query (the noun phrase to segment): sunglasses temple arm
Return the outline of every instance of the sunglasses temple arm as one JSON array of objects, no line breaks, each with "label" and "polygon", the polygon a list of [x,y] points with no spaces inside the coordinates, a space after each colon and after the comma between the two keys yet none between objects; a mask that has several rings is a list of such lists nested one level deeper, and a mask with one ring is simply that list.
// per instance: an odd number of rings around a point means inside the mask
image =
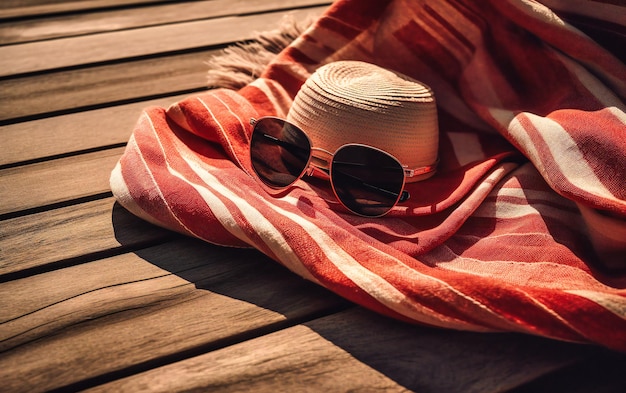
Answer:
[{"label": "sunglasses temple arm", "polygon": [[[372,190],[379,192],[383,194],[391,195],[395,197],[399,197],[397,193],[377,187],[369,183],[364,182],[360,179],[356,177],[342,172],[342,175],[350,178],[355,181],[359,182],[362,185]],[[410,194],[407,190],[402,190],[398,202],[402,202],[407,200],[410,198]]]},{"label": "sunglasses temple arm", "polygon": [[[346,176],[350,177],[354,180],[358,181],[362,184],[367,187],[381,192],[381,193],[393,195],[395,197],[397,197],[397,193],[391,192],[361,181],[361,180],[357,178],[344,173],[342,173]],[[407,190],[402,190],[398,202],[404,202],[410,198],[410,194]],[[345,162],[336,162],[342,165],[351,166],[356,166],[363,167],[366,165],[361,164]]]},{"label": "sunglasses temple arm", "polygon": [[284,148],[293,153],[297,151],[301,153],[305,151],[308,156],[310,149],[303,148],[297,145],[279,139],[271,135],[263,133],[264,134],[260,134],[267,139],[269,139],[274,143],[279,146]]}]

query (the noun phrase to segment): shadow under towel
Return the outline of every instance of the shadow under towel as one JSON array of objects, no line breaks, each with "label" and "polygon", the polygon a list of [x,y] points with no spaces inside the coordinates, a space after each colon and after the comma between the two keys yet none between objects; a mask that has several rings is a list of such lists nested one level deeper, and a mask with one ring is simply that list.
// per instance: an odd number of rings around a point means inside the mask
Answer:
[{"label": "shadow under towel", "polygon": [[[150,222],[212,243],[235,247],[254,247],[301,276],[363,306],[401,320],[452,329],[521,332],[569,341],[593,343],[626,353],[626,276],[623,271],[626,252],[626,67],[617,58],[539,3],[519,0],[437,0],[426,2],[415,0],[340,0],[268,63],[253,80],[191,96],[166,108],[147,108],[138,121],[125,152],[110,176],[113,193],[125,208]],[[285,117],[300,86],[322,64],[345,59],[366,61],[401,72],[430,85],[438,100],[441,164],[435,177],[406,186],[412,197],[383,218],[369,219],[348,214],[335,202],[328,182],[302,179],[282,198],[269,196],[252,176],[248,154],[251,118],[269,115]]]}]

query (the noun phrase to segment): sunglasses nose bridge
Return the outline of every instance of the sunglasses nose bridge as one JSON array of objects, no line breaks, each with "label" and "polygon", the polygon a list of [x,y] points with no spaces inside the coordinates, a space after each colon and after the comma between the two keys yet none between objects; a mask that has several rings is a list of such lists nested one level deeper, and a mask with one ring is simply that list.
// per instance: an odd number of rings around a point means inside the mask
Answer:
[{"label": "sunglasses nose bridge", "polygon": [[321,148],[315,147],[311,147],[311,164],[314,166],[327,172],[329,171],[330,165],[333,155],[333,153]]}]

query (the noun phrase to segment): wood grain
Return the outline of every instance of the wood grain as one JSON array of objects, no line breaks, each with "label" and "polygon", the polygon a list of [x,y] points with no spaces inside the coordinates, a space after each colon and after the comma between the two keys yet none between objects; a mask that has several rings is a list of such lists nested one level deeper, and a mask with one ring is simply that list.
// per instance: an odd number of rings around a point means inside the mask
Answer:
[{"label": "wood grain", "polygon": [[235,345],[105,384],[91,390],[95,392],[118,391],[144,391],[161,392],[194,391],[228,392],[235,391],[285,392],[298,391],[345,391],[490,392],[506,391],[564,367],[587,356],[588,348],[551,341],[535,337],[512,334],[485,334],[429,329],[397,322],[357,308],[315,320]]},{"label": "wood grain", "polygon": [[230,342],[253,337],[267,330],[274,330],[290,322],[332,310],[344,302],[318,287],[298,279],[283,268],[254,251],[222,248],[187,240],[120,256],[13,281],[0,286],[1,311],[0,346],[0,378],[5,389],[14,392],[45,391],[103,375],[150,362],[159,362],[177,354],[223,346]]},{"label": "wood grain", "polygon": [[137,218],[117,204],[112,197],[88,202],[7,220],[0,225],[0,281],[5,281],[3,277],[23,271],[39,272],[35,268],[44,268],[49,265],[58,265],[63,262],[68,263],[77,263],[87,260],[100,258],[105,255],[120,254],[146,245],[165,241],[174,237],[172,232],[157,227]]},{"label": "wood grain", "polygon": [[[253,31],[266,31],[276,26],[284,16],[285,12],[266,13],[187,22],[143,28],[35,42],[0,47],[0,77],[84,65],[88,64],[171,52],[204,48],[253,38]],[[296,19],[305,18],[322,12],[327,6],[295,10],[290,13]]]},{"label": "wood grain", "polygon": [[[4,153],[0,157],[0,167],[51,157],[116,145],[124,144],[128,141],[135,124],[144,108],[154,106],[165,107],[189,95],[188,94],[179,95],[92,110],[13,124],[0,127],[0,147]],[[89,96],[88,91],[81,95],[79,90],[75,95]],[[62,106],[68,106],[66,101]],[[143,86],[133,85],[138,88]]]},{"label": "wood grain", "polygon": [[208,0],[177,2],[164,0],[7,0],[0,4],[0,43],[0,88],[0,216],[0,391],[23,392],[96,390],[101,391],[373,391],[468,392],[593,391],[612,392],[625,390],[626,355],[600,349],[514,334],[480,334],[442,330],[404,324],[359,308],[300,278],[255,250],[219,247],[177,235],[139,220],[115,203],[109,192],[109,176],[143,108],[154,105],[164,107],[205,86],[206,59],[225,45],[252,37],[254,31],[265,31],[275,26],[287,8],[298,8],[296,19],[325,11],[328,0]]},{"label": "wood grain", "polygon": [[97,66],[82,69],[53,72],[37,75],[0,80],[0,90],[4,92],[0,97],[0,122],[7,123],[16,118],[71,111],[119,102],[141,100],[157,96],[178,94],[188,91],[200,90],[206,86],[206,73],[208,68],[205,62],[212,56],[220,52],[216,50],[196,52],[182,55],[170,56]]},{"label": "wood grain", "polygon": [[69,0],[3,0],[0,4],[0,19],[6,18],[25,17],[39,16],[49,14],[95,10],[103,9],[122,6],[131,6],[152,3],[163,3],[172,1],[170,0]]},{"label": "wood grain", "polygon": [[91,13],[73,13],[65,15],[43,18],[8,21],[0,24],[0,45],[30,42],[54,38],[67,37],[104,32],[116,31],[197,20],[280,10],[285,11],[289,9],[325,5],[331,2],[327,0],[292,0],[288,2],[273,0],[212,0],[208,1],[178,2],[138,7],[108,10]]},{"label": "wood grain", "polygon": [[123,152],[123,148],[115,148],[107,150],[12,168],[0,170],[0,199],[2,203],[0,207],[0,215],[39,207],[109,192],[109,175]]}]

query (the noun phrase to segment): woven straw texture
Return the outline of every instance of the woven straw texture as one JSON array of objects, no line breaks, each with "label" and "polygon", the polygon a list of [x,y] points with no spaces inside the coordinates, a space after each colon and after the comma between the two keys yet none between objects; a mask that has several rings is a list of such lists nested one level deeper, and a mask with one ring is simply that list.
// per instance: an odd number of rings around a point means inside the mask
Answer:
[{"label": "woven straw texture", "polygon": [[[296,96],[287,118],[291,122],[305,131],[311,140],[314,147],[321,148],[332,153],[342,145],[349,143],[360,143],[376,147],[392,154],[404,165],[411,169],[435,164],[437,158],[438,136],[437,112],[434,94],[428,86],[409,77],[372,64],[359,61],[336,61],[328,64],[318,69],[304,84]],[[408,182],[432,176],[434,171],[420,177],[408,178]]]}]

